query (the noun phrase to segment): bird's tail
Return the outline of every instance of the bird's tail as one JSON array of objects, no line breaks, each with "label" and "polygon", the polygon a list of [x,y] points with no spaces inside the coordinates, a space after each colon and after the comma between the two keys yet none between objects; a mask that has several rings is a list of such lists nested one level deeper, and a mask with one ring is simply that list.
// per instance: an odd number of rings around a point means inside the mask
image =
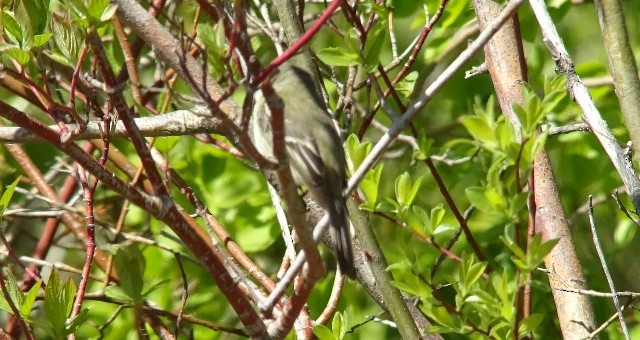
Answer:
[{"label": "bird's tail", "polygon": [[333,245],[338,264],[343,274],[355,279],[356,274],[349,221],[347,215],[347,209],[344,200],[340,200],[333,204],[334,211],[330,211],[331,223],[331,235],[334,245]]}]

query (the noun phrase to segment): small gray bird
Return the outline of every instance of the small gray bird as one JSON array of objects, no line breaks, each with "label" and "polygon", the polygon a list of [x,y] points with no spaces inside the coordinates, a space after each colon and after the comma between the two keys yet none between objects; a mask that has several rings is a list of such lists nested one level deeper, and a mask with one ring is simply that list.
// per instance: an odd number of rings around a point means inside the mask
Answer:
[{"label": "small gray bird", "polygon": [[[316,88],[315,83],[311,75],[302,69],[286,63],[279,67],[278,73],[272,77],[272,84],[275,91],[282,99],[284,106],[285,143],[293,177],[298,186],[305,185],[315,202],[329,214],[331,226],[330,233],[338,263],[343,273],[351,277],[355,277],[355,271],[349,223],[345,202],[342,193],[346,185],[346,162],[341,140],[334,126],[331,118],[325,109],[325,105]],[[257,149],[267,158],[274,161],[270,112],[261,91],[257,91],[254,98],[253,115],[251,121],[251,137]]]}]

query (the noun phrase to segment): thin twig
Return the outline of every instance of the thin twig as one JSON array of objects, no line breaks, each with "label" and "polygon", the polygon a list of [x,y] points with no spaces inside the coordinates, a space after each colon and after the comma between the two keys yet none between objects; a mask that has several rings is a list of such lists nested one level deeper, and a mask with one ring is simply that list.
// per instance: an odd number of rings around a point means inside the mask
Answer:
[{"label": "thin twig", "polygon": [[616,292],[614,283],[607,265],[604,254],[601,248],[600,242],[599,242],[595,225],[593,210],[593,207],[591,203],[592,197],[590,194],[589,199],[589,218],[594,245],[599,258],[606,278],[612,294],[612,299],[614,303],[625,339],[629,340],[631,339],[629,333],[622,311],[617,293]]}]

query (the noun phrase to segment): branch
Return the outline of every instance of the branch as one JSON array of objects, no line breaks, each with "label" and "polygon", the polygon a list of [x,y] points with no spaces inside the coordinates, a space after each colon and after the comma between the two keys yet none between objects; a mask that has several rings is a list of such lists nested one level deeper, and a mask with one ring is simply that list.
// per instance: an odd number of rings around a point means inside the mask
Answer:
[{"label": "branch", "polygon": [[575,71],[572,60],[567,51],[552,21],[543,0],[530,0],[530,4],[539,23],[544,37],[544,41],[551,54],[556,61],[558,72],[567,75],[567,87],[573,98],[583,111],[585,120],[598,139],[623,181],[627,193],[630,197],[636,211],[640,211],[640,180],[633,170],[631,160],[622,149],[594,104],[587,89]]},{"label": "branch", "polygon": [[[222,133],[222,125],[221,120],[210,116],[207,108],[201,106],[197,106],[189,110],[179,110],[160,115],[139,118],[135,118],[135,123],[144,137],[155,137],[170,136],[191,135],[201,133]],[[9,143],[13,144],[31,142],[40,140],[34,132],[24,128],[18,127],[0,127],[0,144]],[[90,121],[83,132],[74,136],[74,140],[98,139],[102,138],[104,131],[98,121]],[[118,121],[111,133],[111,138],[127,138],[128,134],[122,121]],[[58,125],[52,125],[48,127],[53,130],[58,130]],[[72,129],[77,128],[72,124],[66,124]]]}]

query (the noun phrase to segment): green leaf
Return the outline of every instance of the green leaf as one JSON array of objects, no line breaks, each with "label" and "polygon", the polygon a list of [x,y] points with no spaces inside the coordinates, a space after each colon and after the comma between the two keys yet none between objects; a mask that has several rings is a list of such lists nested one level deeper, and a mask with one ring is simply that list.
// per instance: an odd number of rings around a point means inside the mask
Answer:
[{"label": "green leaf", "polygon": [[[402,79],[395,85],[395,90],[405,98],[409,98],[410,95],[414,92],[417,79],[418,79],[419,73],[416,71],[411,71]],[[423,131],[419,131],[423,133]]]},{"label": "green leaf", "polygon": [[513,241],[507,240],[504,236],[500,236],[500,238],[503,242],[516,257],[523,260],[526,259],[526,256],[521,248],[517,246]]},{"label": "green leaf", "polygon": [[396,178],[395,184],[395,188],[396,198],[401,207],[406,207],[410,206],[413,202],[421,184],[423,178],[419,177],[415,183],[412,183],[410,176],[408,172],[405,172]]},{"label": "green leaf", "polygon": [[132,303],[136,302],[129,296],[129,294],[120,287],[118,286],[108,286],[105,290],[105,295],[113,299]]},{"label": "green leaf", "polygon": [[372,168],[364,177],[360,184],[360,188],[365,196],[366,200],[360,207],[361,209],[372,212],[377,210],[378,201],[378,197],[380,182],[381,177],[383,168],[383,164],[381,163]]},{"label": "green leaf", "polygon": [[24,299],[19,309],[21,314],[25,318],[29,316],[39,291],[42,284],[42,280],[38,280],[24,296]]},{"label": "green leaf", "polygon": [[429,219],[430,224],[433,229],[433,230],[441,224],[445,215],[445,211],[442,203],[437,206],[433,208],[432,209],[430,215],[430,221]]},{"label": "green leaf", "polygon": [[549,130],[545,130],[536,137],[531,148],[530,155],[529,154],[530,160],[536,159],[535,158],[544,147],[549,134]]},{"label": "green leaf", "polygon": [[[58,50],[49,52],[58,60],[60,60],[65,64],[75,68],[80,48],[80,40],[84,38],[84,32],[72,23],[69,18],[63,19],[54,16],[51,22],[51,28],[54,34],[54,41]],[[60,54],[63,58],[59,58]]]},{"label": "green leaf", "polygon": [[344,328],[343,321],[343,317],[341,313],[337,312],[334,316],[332,320],[332,330],[334,334],[340,334],[343,328]]},{"label": "green leaf", "polygon": [[491,210],[504,211],[506,208],[506,199],[502,193],[496,188],[492,187],[486,188],[484,194],[488,202],[491,206]]},{"label": "green leaf", "polygon": [[32,36],[43,34],[46,28],[49,15],[49,1],[45,0],[20,0],[16,10],[17,17],[21,17],[25,20],[20,21],[24,26],[28,23]]},{"label": "green leaf", "polygon": [[21,65],[25,65],[30,61],[31,57],[31,55],[27,52],[21,49],[16,47],[12,47],[5,50],[4,52],[14,59]]},{"label": "green leaf", "polygon": [[514,198],[510,199],[510,209],[512,217],[517,217],[518,213],[525,209],[529,198],[529,193],[527,192],[522,192],[517,194]]},{"label": "green leaf", "polygon": [[109,0],[91,0],[86,2],[88,6],[87,7],[87,18],[91,24],[97,27],[101,26],[106,20],[110,20],[113,15],[115,10],[112,5],[109,5]]},{"label": "green leaf", "polygon": [[461,0],[460,2],[447,3],[446,11],[444,11],[443,16],[440,22],[443,28],[453,28],[457,26],[461,26],[462,22],[466,21],[469,16],[471,11],[468,10],[468,4]]},{"label": "green leaf", "polygon": [[[530,265],[531,271],[535,269],[553,249],[559,241],[559,239],[552,239],[539,244],[535,244],[535,247],[532,246],[534,254],[531,258],[529,265]],[[536,234],[533,239],[537,241],[542,239],[540,234]]]},{"label": "green leaf", "polygon": [[5,189],[0,198],[0,215],[1,217],[4,211],[8,206],[14,193],[16,187],[20,180],[20,176]]},{"label": "green leaf", "polygon": [[64,284],[57,271],[54,266],[45,290],[44,307],[46,317],[52,331],[56,337],[62,337],[67,335],[66,326],[66,320],[72,309],[76,290],[75,284],[69,278]]},{"label": "green leaf", "polygon": [[515,113],[517,117],[519,122],[524,126],[526,123],[527,117],[527,113],[524,107],[514,102],[512,102],[512,109],[514,113]]},{"label": "green leaf", "polygon": [[347,139],[345,145],[346,152],[348,157],[347,158],[350,173],[353,173],[362,163],[371,150],[372,144],[368,142],[360,142],[355,134],[351,134]]},{"label": "green leaf", "polygon": [[613,238],[615,243],[618,247],[625,247],[629,245],[633,240],[637,232],[637,226],[631,220],[627,219],[622,219],[616,226],[614,232]]},{"label": "green leaf", "polygon": [[33,47],[39,47],[47,43],[53,35],[53,34],[49,32],[43,34],[35,35],[33,41]]},{"label": "green leaf", "polygon": [[485,120],[479,117],[475,116],[468,116],[461,118],[461,122],[474,139],[482,143],[487,143],[494,144],[498,141],[494,138],[493,129],[489,126]]},{"label": "green leaf", "polygon": [[89,316],[89,309],[85,309],[87,308],[81,310],[79,314],[71,320],[70,321],[66,328],[66,331],[67,335],[73,333],[82,325],[88,320]]},{"label": "green leaf", "polygon": [[456,323],[452,317],[452,314],[444,307],[435,307],[430,309],[430,313],[427,314],[443,327],[449,331],[453,331],[457,328]]},{"label": "green leaf", "polygon": [[[11,273],[7,272],[5,276],[5,282],[6,288],[13,304],[19,310],[25,300],[25,298],[18,285],[15,279]],[[14,313],[4,295],[0,293],[0,308],[8,313],[12,314]]]},{"label": "green leaf", "polygon": [[314,335],[315,334],[318,338],[320,340],[336,340],[338,339],[329,328],[323,325],[318,325],[313,328]]},{"label": "green leaf", "polygon": [[417,142],[418,144],[418,149],[413,152],[413,159],[422,161],[427,159],[431,154],[431,149],[435,141],[436,140],[427,138],[423,131],[419,131]]},{"label": "green leaf", "polygon": [[520,323],[518,331],[519,331],[519,334],[523,336],[532,332],[539,326],[544,319],[544,315],[540,314],[532,314],[522,320]]},{"label": "green leaf", "polygon": [[366,72],[370,73],[375,71],[380,63],[382,49],[386,40],[386,30],[381,27],[385,27],[381,25],[375,25],[376,29],[374,29],[368,34],[367,39],[365,43],[364,58],[363,57],[364,62],[363,65]]},{"label": "green leaf", "polygon": [[396,178],[395,185],[395,189],[396,199],[400,206],[407,206],[409,198],[411,187],[411,182],[410,175],[406,171]]},{"label": "green leaf", "polygon": [[403,281],[395,280],[391,281],[392,286],[407,293],[408,294],[413,296],[424,297],[430,296],[432,294],[432,290],[426,285],[419,280],[414,274],[410,273],[403,276]]},{"label": "green leaf", "polygon": [[108,21],[112,19],[115,15],[118,7],[114,4],[108,4],[101,14],[101,15],[99,19],[101,23],[107,22]]},{"label": "green leaf", "polygon": [[22,44],[23,37],[22,28],[16,19],[14,13],[5,8],[2,12],[2,27],[7,34],[7,36],[12,43],[19,46]]},{"label": "green leaf", "polygon": [[273,224],[269,223],[251,228],[241,228],[237,233],[237,243],[247,252],[256,252],[266,250],[277,240],[278,234],[273,232]]},{"label": "green leaf", "polygon": [[349,66],[358,65],[362,63],[360,56],[356,53],[350,52],[343,48],[339,47],[330,47],[319,50],[317,53],[318,58],[323,62],[329,65],[336,66]]},{"label": "green leaf", "polygon": [[481,187],[470,187],[465,189],[465,193],[470,203],[482,211],[493,211],[493,207],[485,195],[485,189]]},{"label": "green leaf", "polygon": [[405,222],[415,231],[420,234],[424,236],[433,236],[433,228],[431,228],[431,224],[429,222],[429,218],[428,214],[424,209],[417,205],[414,205],[405,216]]},{"label": "green leaf", "polygon": [[467,271],[465,278],[465,286],[470,287],[476,283],[481,277],[485,271],[486,267],[487,267],[487,263],[481,262],[477,263],[475,263],[470,266]]},{"label": "green leaf", "polygon": [[119,249],[114,259],[115,266],[120,278],[119,284],[118,285],[129,298],[136,303],[142,300],[143,280],[143,276],[146,264],[145,259],[138,247],[132,245],[128,247]]}]

